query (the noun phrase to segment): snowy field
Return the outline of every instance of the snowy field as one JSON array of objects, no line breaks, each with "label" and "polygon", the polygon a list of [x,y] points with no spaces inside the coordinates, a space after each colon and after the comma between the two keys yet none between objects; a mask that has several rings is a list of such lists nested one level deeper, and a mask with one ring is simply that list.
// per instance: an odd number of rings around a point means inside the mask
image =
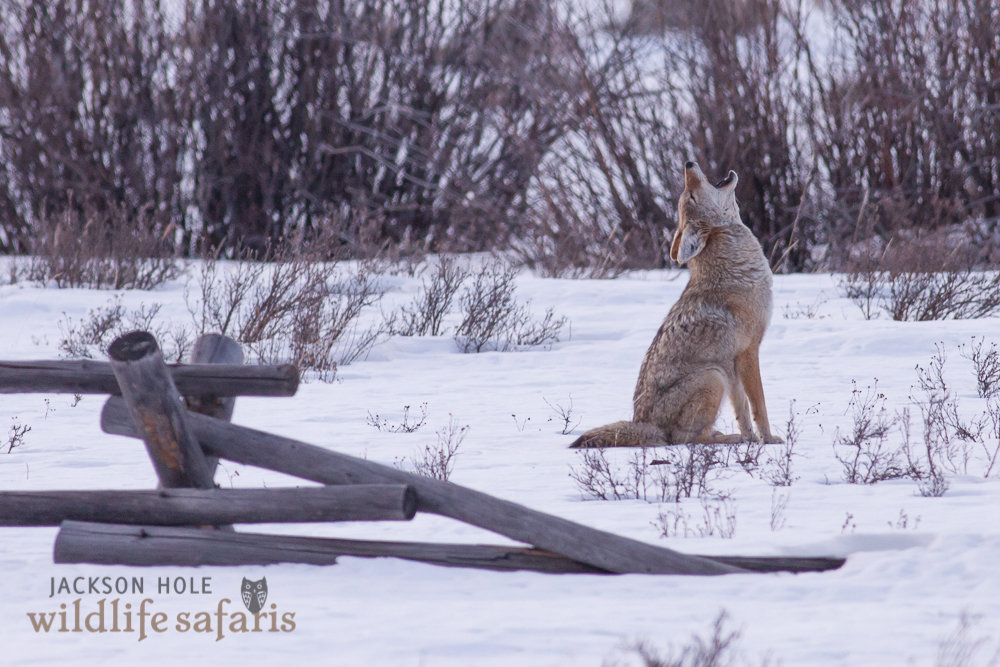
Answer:
[{"label": "snowy field", "polygon": [[[734,537],[662,537],[654,524],[661,511],[678,511],[671,503],[585,500],[569,473],[581,457],[566,447],[586,429],[631,416],[631,393],[647,345],[686,281],[686,273],[652,272],[603,281],[539,279],[522,273],[517,292],[538,314],[551,305],[570,320],[560,342],[545,350],[461,355],[450,337],[392,338],[374,348],[367,359],[341,368],[334,383],[307,382],[294,398],[239,398],[233,421],[390,465],[433,443],[452,415],[470,430],[458,453],[452,481],[584,524],[687,553],[750,555],[847,555],[847,564],[838,571],[804,574],[748,574],[717,577],[554,575],[450,569],[390,559],[341,558],[337,565],[183,569],[53,565],[54,528],[0,528],[0,567],[4,580],[0,614],[0,665],[268,664],[461,666],[472,665],[598,665],[614,659],[638,663],[621,648],[640,639],[663,651],[707,634],[720,610],[726,610],[746,660],[759,665],[765,656],[785,665],[936,665],[941,642],[954,636],[963,612],[972,620],[971,639],[987,638],[976,659],[966,664],[987,664],[1000,636],[1000,469],[985,479],[981,454],[974,451],[966,474],[953,476],[944,497],[921,497],[914,480],[893,480],[867,486],[846,484],[832,446],[837,428],[849,429],[852,380],[863,390],[877,379],[890,413],[909,406],[918,364],[925,367],[940,342],[948,353],[945,374],[965,416],[982,413],[971,363],[958,352],[974,335],[1000,342],[998,319],[917,323],[865,320],[829,275],[776,276],[773,319],[760,351],[763,382],[773,429],[784,434],[792,400],[799,429],[793,473],[783,526],[772,526],[774,488],[734,466],[712,485],[730,493],[737,520]],[[97,423],[103,398],[87,395],[74,407],[71,395],[3,395],[0,423],[30,425],[21,447],[0,451],[0,490],[152,489],[157,480],[141,442],[102,434]],[[105,291],[43,289],[22,283],[0,286],[0,359],[57,359],[62,313],[78,320],[113,296]],[[509,544],[507,539],[440,517],[419,516],[410,523],[245,526],[239,530],[355,538]],[[238,610],[241,578],[266,579],[277,614],[294,613],[294,631],[215,634],[215,610],[224,597]],[[165,632],[72,632],[74,600],[89,614],[105,598],[169,614]],[[152,292],[125,292],[126,306],[162,302],[161,319],[189,323],[182,278]],[[49,593],[62,580],[143,577],[144,593]],[[271,487],[296,483],[278,474],[223,462],[215,479],[222,487]],[[368,425],[369,412],[396,423],[426,402],[428,423],[413,433],[387,433]],[[391,287],[382,309],[408,302],[420,289],[420,278],[386,276]],[[69,609],[69,632],[35,632],[28,614],[58,612],[62,603]],[[211,589],[198,595],[157,592],[157,578],[193,577]],[[211,611],[212,633],[180,632],[172,624],[178,613]],[[574,431],[564,436],[553,407],[572,401]],[[697,498],[680,503],[695,525],[703,511]],[[734,422],[727,407],[720,425]],[[913,438],[922,436],[915,416]]]}]

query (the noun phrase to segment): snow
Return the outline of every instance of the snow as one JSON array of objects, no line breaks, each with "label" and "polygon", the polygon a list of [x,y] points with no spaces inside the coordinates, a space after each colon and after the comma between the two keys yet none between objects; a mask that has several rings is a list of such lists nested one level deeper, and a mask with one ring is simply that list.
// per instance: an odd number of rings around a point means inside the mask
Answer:
[{"label": "snow", "polygon": [[[625,643],[644,638],[661,650],[707,632],[721,608],[743,634],[739,645],[752,662],[767,654],[787,665],[933,665],[942,639],[953,634],[963,611],[978,619],[973,635],[990,637],[989,652],[1000,637],[1000,532],[997,528],[1000,483],[974,459],[942,498],[921,498],[913,481],[899,480],[866,486],[844,484],[832,445],[835,429],[850,427],[851,380],[863,389],[876,379],[891,412],[908,406],[917,364],[926,365],[939,342],[949,353],[945,374],[968,416],[982,410],[969,363],[958,351],[974,335],[1000,341],[996,319],[918,323],[864,320],[830,275],[775,276],[773,321],[760,351],[763,381],[773,429],[784,433],[792,399],[801,431],[794,467],[783,529],[771,531],[772,487],[735,467],[714,487],[730,491],[738,513],[735,537],[661,537],[652,522],[673,504],[584,500],[569,473],[580,457],[566,446],[586,429],[630,416],[633,385],[645,350],[687,279],[684,272],[636,273],[607,281],[540,279],[526,273],[518,278],[518,293],[538,315],[551,305],[570,321],[561,341],[547,350],[461,355],[450,338],[394,338],[377,346],[367,358],[340,369],[336,381],[304,383],[294,398],[239,398],[233,421],[387,464],[410,459],[446,426],[450,415],[469,428],[451,481],[591,526],[680,551],[705,554],[847,556],[846,566],[833,572],[710,577],[553,575],[450,569],[389,559],[341,558],[336,566],[153,568],[52,564],[53,528],[0,528],[0,566],[6,579],[0,613],[0,665],[175,664],[236,659],[240,664],[447,665],[599,665]],[[11,423],[31,425],[23,446],[0,456],[0,490],[154,489],[156,477],[140,442],[102,434],[97,421],[103,398],[88,395],[73,408],[71,395],[3,395],[0,436]],[[62,314],[78,319],[113,296],[112,292],[47,289],[22,283],[0,287],[0,359],[57,359]],[[441,517],[420,515],[411,522],[242,526],[243,531],[377,539],[512,544],[508,539]],[[212,612],[224,596],[238,612],[240,581],[265,577],[278,613],[295,612],[292,632],[203,634],[173,629],[178,612]],[[80,598],[84,614],[115,598],[170,615],[169,630],[138,641],[137,633],[35,632],[27,613],[54,612]],[[144,594],[50,595],[50,581],[80,577],[144,577]],[[161,319],[189,323],[182,278],[151,292],[123,292],[126,307],[162,302]],[[222,487],[269,487],[302,483],[275,473],[224,462],[215,479]],[[428,422],[414,433],[383,433],[367,424],[369,412],[395,423],[427,402]],[[211,577],[211,595],[157,594],[157,577]],[[420,288],[420,278],[393,275],[383,309],[409,302]],[[564,436],[549,404],[569,406],[580,425]],[[683,500],[683,510],[697,519],[702,507],[695,498]],[[732,428],[732,413],[726,408],[719,423]]]}]

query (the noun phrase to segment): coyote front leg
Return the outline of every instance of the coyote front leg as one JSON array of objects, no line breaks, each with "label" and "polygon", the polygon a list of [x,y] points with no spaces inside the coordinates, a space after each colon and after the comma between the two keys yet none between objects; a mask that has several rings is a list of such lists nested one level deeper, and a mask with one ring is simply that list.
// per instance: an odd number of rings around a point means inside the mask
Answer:
[{"label": "coyote front leg", "polygon": [[734,372],[729,382],[729,392],[730,400],[741,434],[741,441],[746,442],[757,442],[758,438],[752,427],[748,405],[748,399],[741,381],[741,376],[738,367],[734,364]]},{"label": "coyote front leg", "polygon": [[758,345],[753,345],[736,357],[736,364],[739,375],[748,398],[761,442],[770,444],[783,443],[782,439],[771,434],[770,427],[759,368]]}]

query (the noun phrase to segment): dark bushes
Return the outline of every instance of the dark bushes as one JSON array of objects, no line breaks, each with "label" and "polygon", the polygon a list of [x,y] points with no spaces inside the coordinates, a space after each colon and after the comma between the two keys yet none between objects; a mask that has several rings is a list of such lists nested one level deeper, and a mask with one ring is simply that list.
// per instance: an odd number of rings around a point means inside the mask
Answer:
[{"label": "dark bushes", "polygon": [[188,214],[182,186],[189,139],[183,96],[185,88],[170,73],[180,60],[172,37],[166,30],[167,21],[153,0],[81,2],[29,0],[0,2],[0,147],[5,165],[0,176],[0,250],[22,252],[36,249],[31,236],[50,231],[54,220],[116,216],[147,233],[161,232],[171,223],[184,225]]},{"label": "dark bushes", "polygon": [[1000,42],[1000,11],[984,0],[841,0],[804,14],[798,5],[777,0],[636,0],[630,16],[534,0],[345,0],[203,0],[168,13],[154,0],[3,0],[0,8],[0,252],[45,252],[34,243],[49,220],[115,215],[161,241],[159,256],[264,254],[281,245],[295,250],[319,236],[331,239],[331,256],[372,257],[426,252],[514,249],[527,264],[551,275],[613,276],[623,270],[665,266],[681,163],[696,158],[708,174],[737,170],[742,212],[777,271],[842,268],[866,248],[880,249],[939,231],[962,235],[976,250],[975,267],[1000,263],[1000,81],[995,74]]},{"label": "dark bushes", "polygon": [[504,243],[526,206],[525,191],[547,146],[565,130],[564,116],[570,105],[560,78],[561,30],[552,7],[526,0],[427,2],[416,0],[353,0],[343,3],[271,0],[209,0],[185,5],[182,16],[163,16],[154,0],[71,3],[67,1],[15,0],[0,4],[0,120],[7,179],[0,179],[0,209],[12,213],[4,223],[3,250],[29,250],[28,229],[38,220],[74,207],[123,208],[136,225],[143,206],[177,227],[176,250],[183,254],[223,247],[239,254],[330,230],[355,250],[362,235],[371,255],[386,243],[464,251]]},{"label": "dark bushes", "polygon": [[[823,112],[815,114],[818,155],[824,164],[838,203],[831,212],[841,216],[834,224],[844,242],[846,234],[855,234],[854,221],[864,223],[863,233],[877,235],[886,240],[899,229],[934,229],[975,219],[985,220],[994,231],[1000,210],[1000,120],[995,110],[1000,98],[1000,80],[996,76],[996,55],[1000,46],[1000,13],[993,3],[974,0],[951,2],[844,0],[833,15],[844,48],[834,53],[829,71],[814,75]],[[995,263],[1000,259],[995,244],[983,258]]]},{"label": "dark bushes", "polygon": [[979,270],[976,265],[980,251],[960,235],[956,243],[943,233],[924,235],[908,234],[905,230],[894,235],[883,249],[877,250],[869,244],[863,244],[857,257],[848,262],[846,274],[841,278],[841,286],[846,296],[858,305],[866,319],[878,318],[883,312],[896,321],[924,321],[950,319],[971,319],[989,316],[1000,311],[1000,272]]}]

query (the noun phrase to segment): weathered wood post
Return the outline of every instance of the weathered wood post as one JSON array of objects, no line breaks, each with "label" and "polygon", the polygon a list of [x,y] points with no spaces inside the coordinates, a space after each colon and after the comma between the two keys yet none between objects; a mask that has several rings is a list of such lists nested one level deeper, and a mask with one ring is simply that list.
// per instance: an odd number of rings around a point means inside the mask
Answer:
[{"label": "weathered wood post", "polygon": [[[191,364],[225,364],[236,365],[244,363],[244,356],[241,346],[234,340],[221,334],[209,333],[199,337],[194,345],[191,356]],[[231,420],[235,405],[235,397],[224,397],[209,393],[201,395],[189,395],[184,397],[187,410],[229,422]],[[206,461],[213,478],[219,461],[218,457],[206,455]]]},{"label": "weathered wood post", "polygon": [[165,489],[140,491],[0,491],[0,526],[34,526],[57,525],[66,520],[122,524],[188,526],[236,523],[260,523],[410,520],[416,511],[417,500],[415,491],[409,485],[354,485],[335,487],[248,489]]},{"label": "weathered wood post", "polygon": [[[62,524],[55,543],[54,560],[58,563],[90,563],[136,565],[259,565],[283,563],[335,564],[337,556],[376,557],[394,557],[443,566],[477,568],[502,571],[523,570],[551,573],[611,574],[609,572],[548,551],[512,546],[347,540],[343,539],[205,531],[188,528],[91,523],[66,519]],[[807,558],[795,557],[695,556],[699,558],[734,566],[755,572],[817,572],[837,569],[845,563],[843,558],[821,557]]]},{"label": "weathered wood post", "polygon": [[185,487],[207,489],[214,488],[213,475],[200,446],[186,422],[184,406],[154,336],[147,332],[136,331],[120,336],[108,348],[111,366],[129,410],[149,453],[162,487],[169,488]]},{"label": "weathered wood post", "polygon": [[[294,396],[300,379],[298,370],[293,364],[271,365],[233,365],[214,363],[210,364],[171,364],[167,366],[177,387],[184,395],[211,394],[219,396]],[[120,389],[110,363],[91,360],[0,361],[0,394],[15,393],[45,393],[120,394]]]}]

